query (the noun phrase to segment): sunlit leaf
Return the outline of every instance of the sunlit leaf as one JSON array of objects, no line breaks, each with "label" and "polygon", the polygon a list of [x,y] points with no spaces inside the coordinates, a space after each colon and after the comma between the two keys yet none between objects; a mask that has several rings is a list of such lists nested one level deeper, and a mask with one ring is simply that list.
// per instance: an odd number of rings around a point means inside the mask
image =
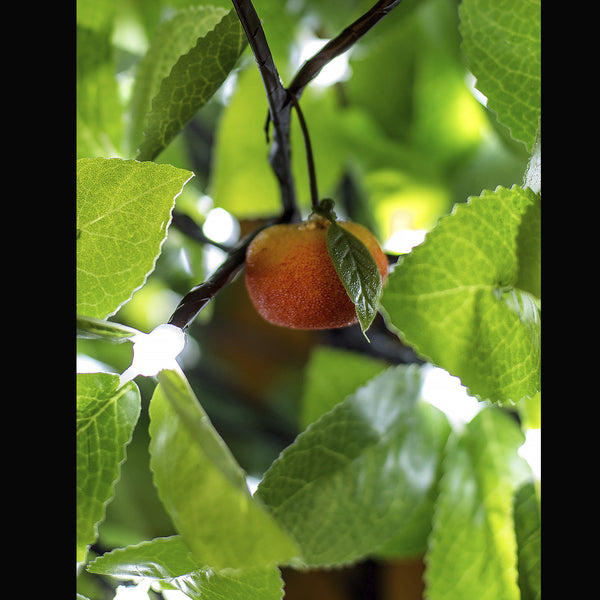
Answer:
[{"label": "sunlit leaf", "polygon": [[189,547],[195,560],[216,569],[272,565],[288,561],[295,556],[296,550],[292,541],[280,528],[260,503],[253,499],[248,490],[243,472],[210,422],[184,377],[174,371],[162,371],[150,405],[151,465],[159,495],[177,529]]},{"label": "sunlit leaf", "polygon": [[130,299],[134,291],[142,286],[153,269],[165,238],[175,200],[188,180],[193,176],[191,172],[168,165],[111,159],[94,158],[77,160],[77,213],[76,217],[77,237],[77,313],[84,316],[103,319],[115,313],[121,304]]},{"label": "sunlit leaf", "polygon": [[488,98],[487,106],[497,113],[499,121],[509,128],[513,137],[525,143],[531,152],[538,131],[541,106],[541,0],[464,0],[460,5],[460,31],[463,42],[462,47],[467,57],[470,69],[477,79],[476,87]]},{"label": "sunlit leaf", "polygon": [[153,160],[181,130],[192,117],[213,95],[226,79],[246,45],[246,38],[236,13],[232,9],[210,30],[203,36],[198,38],[196,45],[188,52],[179,58],[166,78],[163,79],[158,92],[152,102],[152,106],[144,132],[144,139],[139,149],[138,160]]},{"label": "sunlit leaf", "polygon": [[514,514],[515,528],[518,551],[518,558],[519,584],[522,600],[539,600],[541,596],[541,502],[539,490],[535,483],[530,481],[525,484],[516,492],[514,504]]},{"label": "sunlit leaf", "polygon": [[277,566],[216,570],[206,568],[195,560],[181,536],[172,536],[167,538],[157,538],[150,541],[105,553],[89,565],[88,570],[94,573],[125,579],[137,579],[141,577],[153,579],[167,589],[177,589],[183,592],[191,599],[206,600],[280,600],[282,596],[282,581]]},{"label": "sunlit leaf", "polygon": [[384,371],[315,422],[296,439],[273,464],[260,484],[256,494],[269,508],[279,523],[294,536],[302,550],[302,558],[310,565],[320,566],[345,564],[372,554],[393,541],[395,554],[413,554],[424,551],[429,528],[441,453],[450,428],[444,416],[430,405],[417,402],[421,387],[421,373],[416,367],[399,366]]},{"label": "sunlit leaf", "polygon": [[315,348],[311,354],[304,378],[305,383],[303,391],[301,423],[304,428],[327,412],[386,367],[385,361],[347,350],[323,346]]},{"label": "sunlit leaf", "polygon": [[185,594],[192,600],[281,600],[283,596],[283,582],[279,570],[276,566],[259,566],[242,569],[226,569],[219,571],[201,570],[172,581],[171,585]]},{"label": "sunlit leaf", "polygon": [[159,92],[162,80],[166,78],[181,56],[187,54],[196,44],[198,39],[207,35],[222,19],[228,11],[226,9],[212,6],[198,6],[178,11],[172,18],[162,23],[156,34],[152,37],[149,49],[137,68],[131,106],[132,112],[132,120],[130,136],[133,148],[137,148],[143,139],[142,133],[145,125],[147,114],[152,109],[152,100]]},{"label": "sunlit leaf", "polygon": [[90,572],[121,578],[145,577],[155,579],[169,579],[190,573],[203,567],[193,557],[181,536],[171,536],[162,538],[157,538],[134,545],[116,549],[97,558],[87,567]]},{"label": "sunlit leaf", "polygon": [[107,504],[112,497],[115,484],[119,476],[121,464],[125,458],[125,448],[131,439],[140,411],[140,397],[138,387],[132,382],[118,389],[119,378],[115,375],[101,373],[77,374],[77,409],[76,420],[77,454],[77,562],[85,561],[88,547],[96,541],[98,524],[103,520]]},{"label": "sunlit leaf", "polygon": [[[514,186],[511,190],[498,188],[493,192],[487,191],[463,204],[457,205],[452,214],[441,219],[422,244],[416,247],[390,275],[382,299],[382,304],[403,339],[424,357],[458,377],[474,396],[499,402],[517,401],[538,391],[540,384],[541,325],[536,297],[532,296],[537,279],[533,274],[540,269],[539,252],[525,250],[520,237],[522,224],[541,209],[535,193]],[[519,281],[527,282],[527,290],[516,287]]]},{"label": "sunlit leaf", "polygon": [[239,73],[235,90],[217,126],[214,153],[214,163],[211,172],[210,190],[216,205],[234,214],[239,218],[263,216],[276,213],[280,206],[280,197],[276,179],[268,161],[268,146],[264,129],[264,123],[268,113],[268,107],[264,86],[257,68],[252,65]]},{"label": "sunlit leaf", "polygon": [[[77,36],[76,136],[76,158],[100,156],[107,157],[120,156],[121,143],[123,135],[122,108],[115,76],[115,64],[111,42],[111,28],[98,29],[77,24]],[[107,18],[102,14],[102,20]]]},{"label": "sunlit leaf", "polygon": [[458,440],[453,440],[443,464],[444,474],[440,482],[440,489],[433,520],[433,528],[425,560],[427,567],[425,574],[427,597],[433,600],[463,600],[468,597],[483,600],[520,600],[517,582],[517,547],[512,516],[512,501],[515,490],[532,474],[525,461],[517,455],[524,438],[517,424],[499,409],[492,407],[479,412],[468,425]]}]

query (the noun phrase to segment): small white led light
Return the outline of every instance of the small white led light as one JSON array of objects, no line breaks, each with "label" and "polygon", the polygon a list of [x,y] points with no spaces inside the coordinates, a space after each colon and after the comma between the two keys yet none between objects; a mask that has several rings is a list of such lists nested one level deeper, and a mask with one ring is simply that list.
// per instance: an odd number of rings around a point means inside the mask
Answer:
[{"label": "small white led light", "polygon": [[161,324],[148,334],[138,333],[132,338],[133,346],[133,359],[130,366],[120,377],[120,386],[140,375],[151,376],[158,374],[161,369],[177,368],[176,357],[183,351],[185,344],[185,333],[179,327],[169,324]]}]

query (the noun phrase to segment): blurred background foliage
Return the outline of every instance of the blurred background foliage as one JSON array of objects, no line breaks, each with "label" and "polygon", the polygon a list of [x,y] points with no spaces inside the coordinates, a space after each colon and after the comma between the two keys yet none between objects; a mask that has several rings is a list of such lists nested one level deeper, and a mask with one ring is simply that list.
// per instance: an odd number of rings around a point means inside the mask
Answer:
[{"label": "blurred background foliage", "polygon": [[[304,91],[300,101],[312,140],[321,197],[334,197],[338,214],[370,226],[390,254],[404,254],[456,204],[487,189],[521,183],[529,156],[523,143],[513,140],[477,91],[460,49],[457,0],[405,0]],[[384,336],[369,346],[357,328],[321,333],[286,330],[263,322],[255,313],[239,276],[192,322],[181,364],[202,405],[244,469],[258,479],[283,447],[289,444],[302,426],[300,403],[304,384],[304,369],[313,349],[320,345],[336,345],[390,362],[417,361],[410,350]],[[177,210],[193,217],[212,238],[229,245],[263,219],[280,212],[278,187],[267,160],[268,148],[264,129],[268,105],[251,50],[247,48],[233,73],[218,92],[156,160],[193,171],[195,176],[177,199]],[[78,24],[94,20],[94,6],[114,6],[114,20],[101,24],[110,31],[110,44],[98,43],[97,99],[112,126],[105,133],[110,142],[90,155],[78,138],[79,155],[133,158],[137,150],[127,138],[130,99],[137,67],[159,25],[181,8],[200,3],[187,0],[105,0],[101,3],[78,2]],[[288,84],[303,61],[372,6],[372,0],[253,0],[284,84]],[[181,297],[205,278],[224,256],[221,250],[197,243],[172,226],[153,274],[112,319],[147,332],[168,319]],[[153,487],[148,466],[147,411],[143,410],[105,521],[100,527],[98,548],[104,550],[174,533]],[[108,371],[122,373],[131,362],[131,343],[113,344],[96,340],[77,340],[80,370],[91,359]],[[292,126],[293,164],[299,202],[306,215],[310,203],[305,151],[296,118]],[[155,382],[141,377],[136,379],[146,408]],[[91,28],[78,28],[78,44],[90,44]],[[318,596],[319,585],[313,582],[314,599],[351,596]],[[209,4],[232,8],[228,0],[212,0]]]}]

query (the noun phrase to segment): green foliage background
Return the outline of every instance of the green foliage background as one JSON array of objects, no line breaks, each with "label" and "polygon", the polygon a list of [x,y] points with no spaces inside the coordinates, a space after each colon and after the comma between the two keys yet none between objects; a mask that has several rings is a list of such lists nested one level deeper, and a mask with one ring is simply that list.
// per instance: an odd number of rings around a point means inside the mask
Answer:
[{"label": "green foliage background", "polygon": [[[399,257],[381,297],[381,314],[364,339],[359,326],[328,334],[285,330],[260,321],[249,302],[241,278],[227,285],[190,326],[180,371],[170,370],[120,386],[118,376],[131,364],[131,335],[166,322],[183,295],[206,278],[217,250],[183,234],[172,222],[174,208],[202,225],[216,208],[229,212],[244,233],[280,210],[279,188],[270,167],[264,127],[268,107],[260,75],[231,2],[77,0],[77,271],[78,353],[98,362],[77,378],[77,590],[80,598],[112,600],[117,584],[143,576],[157,590],[179,590],[191,599],[280,599],[297,591],[291,574],[338,568],[345,574],[372,560],[382,572],[404,561],[423,561],[425,596],[434,600],[540,598],[540,485],[518,452],[528,430],[540,428],[541,257],[540,124],[540,0],[404,0],[349,51],[346,77],[325,87],[313,81],[300,100],[311,136],[321,196],[335,198],[337,214],[365,224]],[[254,1],[284,86],[300,66],[299,49],[308,36],[331,39],[373,5],[365,0],[303,0],[293,3]],[[478,414],[462,426],[421,398],[427,363],[447,369],[481,402]],[[292,120],[292,161],[299,203],[305,215],[311,206],[304,148],[297,119]],[[413,251],[393,243],[401,237],[426,234]],[[401,597],[402,583],[380,594],[383,600]],[[303,582],[302,592],[319,600],[318,590]],[[259,483],[255,495],[248,491],[248,480]]]}]

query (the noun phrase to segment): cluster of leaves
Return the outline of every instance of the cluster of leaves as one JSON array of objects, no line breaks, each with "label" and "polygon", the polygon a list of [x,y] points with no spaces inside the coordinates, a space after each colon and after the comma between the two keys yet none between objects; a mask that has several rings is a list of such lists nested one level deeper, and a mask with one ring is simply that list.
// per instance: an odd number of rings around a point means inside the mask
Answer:
[{"label": "cluster of leaves", "polygon": [[[411,214],[410,227],[430,229],[425,241],[399,260],[380,299],[387,326],[422,358],[458,376],[484,408],[462,428],[454,426],[444,413],[421,400],[423,369],[416,365],[395,365],[343,350],[314,348],[304,369],[299,433],[275,460],[267,459],[256,493],[249,493],[243,460],[214,428],[200,390],[179,370],[163,370],[147,396],[134,381],[120,387],[118,374],[82,373],[77,376],[77,562],[87,572],[124,579],[151,578],[156,589],[179,590],[191,598],[282,599],[284,592],[280,568],[342,567],[372,556],[382,560],[424,556],[428,598],[539,598],[540,491],[519,451],[526,426],[539,427],[540,369],[540,192],[536,183],[539,161],[539,1],[464,0],[459,7],[451,0],[405,1],[380,23],[351,62],[353,76],[343,84],[344,104],[340,104],[334,87],[304,91],[303,112],[310,125],[322,190],[330,195],[349,177],[362,199],[353,215],[388,236],[398,215]],[[278,184],[267,163],[263,127],[266,111],[264,90],[239,20],[229,1],[180,6],[177,1],[152,3],[135,19],[128,12],[135,4],[78,1],[77,310],[85,335],[124,343],[134,335],[125,312],[152,283],[151,274],[184,246],[194,256],[198,243],[186,245],[170,227],[174,204],[201,218],[188,190],[209,188],[215,204],[242,219],[279,212]],[[95,558],[91,553],[123,469],[131,462],[132,438],[141,428],[148,407],[147,450],[152,481],[168,523],[163,534],[140,538]],[[254,3],[267,31],[273,55],[284,77],[293,73],[289,50],[302,15],[310,15],[334,35],[348,24],[337,2],[299,2],[300,15],[283,11],[280,3],[263,0]],[[206,124],[199,115],[216,111],[214,160],[203,170],[183,153],[187,122]],[[127,73],[133,57],[122,49],[115,59],[114,42],[131,21],[146,30],[150,44],[139,51],[129,102],[124,108],[116,72]],[[199,280],[168,265],[161,273],[169,288],[182,295]],[[292,157],[299,191],[308,189],[300,135],[294,135]],[[491,112],[476,104],[464,84],[464,55]],[[465,109],[475,116],[478,132],[461,131],[456,119]],[[233,95],[219,104],[217,97],[225,81],[232,81]],[[371,4],[356,1],[357,16]],[[143,320],[133,320],[132,327],[147,328]],[[518,410],[521,425],[506,408]],[[411,198],[420,190],[418,208]]]}]

